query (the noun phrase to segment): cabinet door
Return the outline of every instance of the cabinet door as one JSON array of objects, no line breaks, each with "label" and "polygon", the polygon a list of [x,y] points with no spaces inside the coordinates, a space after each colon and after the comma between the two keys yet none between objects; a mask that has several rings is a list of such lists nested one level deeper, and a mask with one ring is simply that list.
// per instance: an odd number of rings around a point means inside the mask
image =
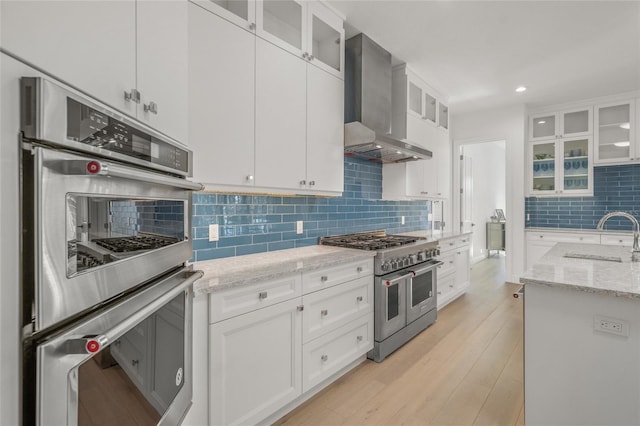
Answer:
[{"label": "cabinet door", "polygon": [[292,53],[299,58],[307,58],[310,52],[307,48],[308,44],[307,11],[307,2],[292,0],[257,0],[256,5],[256,19],[257,23],[256,34],[277,46]]},{"label": "cabinet door", "polygon": [[418,118],[423,118],[424,114],[423,94],[423,90],[419,83],[408,76],[407,79],[407,99],[408,103],[407,108],[407,112]]},{"label": "cabinet door", "polygon": [[559,174],[560,178],[559,190],[564,194],[585,194],[592,193],[593,189],[593,165],[591,159],[591,154],[592,146],[590,138],[580,138],[576,139],[563,139],[559,145],[561,162],[557,166],[561,170]]},{"label": "cabinet door", "polygon": [[344,70],[344,32],[342,19],[326,8],[323,4],[316,2],[308,2],[309,11],[308,15],[309,41],[308,51],[310,55],[309,59],[310,63],[342,79]]},{"label": "cabinet door", "polygon": [[459,289],[463,286],[467,285],[470,281],[470,248],[468,245],[460,247],[456,250],[456,256],[454,261],[455,267],[455,288]]},{"label": "cabinet door", "polygon": [[433,160],[436,160],[437,170],[437,183],[436,194],[438,198],[448,199],[450,195],[451,175],[451,152],[449,140],[449,134],[441,132],[438,136],[437,143],[434,148],[434,155]]},{"label": "cabinet door", "polygon": [[256,27],[256,23],[255,8],[256,10],[255,0],[189,0],[192,2],[214,13],[228,21],[248,31],[254,32]]},{"label": "cabinet door", "polygon": [[189,145],[198,154],[194,156],[194,180],[208,184],[222,184],[253,187],[254,163],[255,44],[254,35],[193,4],[189,4]]},{"label": "cabinet door", "polygon": [[595,141],[594,146],[595,162],[600,163],[606,163],[630,161],[640,154],[635,148],[635,104],[634,100],[630,100],[623,102],[619,102],[595,106]]},{"label": "cabinet door", "polygon": [[136,6],[133,0],[120,1],[1,1],[1,41],[3,49],[40,68],[69,84],[134,117],[137,109],[134,103],[125,101],[124,93],[136,88],[135,18]]},{"label": "cabinet door", "polygon": [[292,189],[307,188],[306,181],[306,61],[299,59],[274,45],[257,37],[256,42],[256,87],[255,108],[256,112],[255,145],[255,178],[257,186]]},{"label": "cabinet door", "polygon": [[438,102],[438,112],[437,116],[438,122],[438,127],[443,128],[441,129],[448,130],[449,128],[449,120],[448,107],[447,105],[440,102]]},{"label": "cabinet door", "polygon": [[187,143],[188,113],[188,53],[187,8],[188,4],[186,0],[163,1],[137,0],[137,86],[142,99],[138,107],[138,118],[158,130],[183,143]]},{"label": "cabinet door", "polygon": [[423,119],[434,125],[438,122],[436,120],[438,109],[438,103],[436,98],[427,92],[424,92],[424,108]]},{"label": "cabinet door", "polygon": [[529,173],[530,176],[528,189],[530,194],[555,194],[558,189],[555,176],[556,162],[556,144],[555,139],[553,141],[543,142],[534,142],[529,145],[529,156],[531,163]]},{"label": "cabinet door", "polygon": [[544,113],[540,114],[532,115],[529,118],[529,140],[533,141],[549,139],[555,139],[558,132],[558,125],[555,113]]},{"label": "cabinet door", "polygon": [[343,81],[318,68],[311,66],[307,66],[307,119],[306,140],[307,148],[306,153],[307,173],[307,179],[311,189],[326,191],[342,192],[344,183],[344,116],[343,112],[344,104],[344,85]]},{"label": "cabinet door", "polygon": [[425,164],[422,163],[432,160],[422,160],[418,161],[409,162],[405,164],[406,172],[406,195],[410,197],[421,198],[427,198],[428,192],[425,188]]},{"label": "cabinet door", "polygon": [[302,384],[301,373],[302,369],[301,318],[302,313],[297,311],[300,300],[294,299],[220,322],[210,326],[210,396],[210,423],[214,425],[241,424],[256,424],[301,394]]},{"label": "cabinet door", "polygon": [[562,111],[558,114],[559,124],[559,128],[558,137],[573,137],[584,136],[592,134],[592,107],[584,107],[581,108]]}]

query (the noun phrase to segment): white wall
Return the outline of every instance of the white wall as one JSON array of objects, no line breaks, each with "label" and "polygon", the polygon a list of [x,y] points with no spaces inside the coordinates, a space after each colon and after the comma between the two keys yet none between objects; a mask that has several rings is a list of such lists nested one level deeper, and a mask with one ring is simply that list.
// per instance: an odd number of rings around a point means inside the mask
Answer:
[{"label": "white wall", "polygon": [[[518,282],[520,274],[525,270],[524,197],[525,163],[525,148],[526,114],[524,105],[517,105],[508,107],[456,115],[455,110],[452,117],[451,136],[454,143],[454,153],[457,153],[460,143],[485,142],[504,140],[506,152],[506,211],[509,215],[506,227],[506,279],[511,282]],[[459,197],[453,197],[453,203],[454,225],[459,224]],[[454,160],[454,188],[459,188],[459,162]]]},{"label": "white wall", "polygon": [[497,141],[463,145],[464,156],[471,158],[473,187],[471,220],[475,224],[472,242],[472,262],[478,261],[486,257],[486,225],[497,208],[504,210],[505,214],[509,217],[505,202],[505,141]]}]

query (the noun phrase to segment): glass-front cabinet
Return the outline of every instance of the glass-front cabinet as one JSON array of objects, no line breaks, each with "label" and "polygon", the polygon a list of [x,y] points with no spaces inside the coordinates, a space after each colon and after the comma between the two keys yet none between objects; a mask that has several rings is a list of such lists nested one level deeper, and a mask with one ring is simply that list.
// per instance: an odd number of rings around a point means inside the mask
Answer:
[{"label": "glass-front cabinet", "polygon": [[605,104],[596,106],[595,111],[595,163],[618,163],[627,161],[640,160],[640,149],[635,142],[635,100],[625,101]]},{"label": "glass-front cabinet", "polygon": [[550,112],[531,115],[529,121],[529,141],[535,141],[573,137],[592,135],[592,107],[582,107],[558,112]]},{"label": "glass-front cabinet", "polygon": [[593,193],[593,165],[591,160],[592,144],[591,136],[581,138],[565,138],[551,141],[535,142],[530,143],[529,157],[530,163],[528,190],[529,195],[539,196],[582,195],[589,195]]},{"label": "glass-front cabinet", "polygon": [[254,32],[256,28],[256,0],[190,0],[194,3],[241,27],[249,31]]}]

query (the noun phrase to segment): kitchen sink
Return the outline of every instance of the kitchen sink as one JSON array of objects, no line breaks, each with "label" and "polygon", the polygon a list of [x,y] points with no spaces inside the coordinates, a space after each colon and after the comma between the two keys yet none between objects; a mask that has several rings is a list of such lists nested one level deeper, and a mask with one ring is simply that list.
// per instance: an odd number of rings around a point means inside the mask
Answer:
[{"label": "kitchen sink", "polygon": [[621,263],[622,259],[619,257],[588,254],[570,252],[564,254],[563,257],[568,258],[573,258],[591,260],[597,260],[604,261],[617,262]]}]

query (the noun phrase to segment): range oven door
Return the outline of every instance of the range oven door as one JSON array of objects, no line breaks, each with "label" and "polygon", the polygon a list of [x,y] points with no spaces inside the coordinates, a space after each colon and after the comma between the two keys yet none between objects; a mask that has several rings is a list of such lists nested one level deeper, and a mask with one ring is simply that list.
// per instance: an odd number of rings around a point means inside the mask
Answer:
[{"label": "range oven door", "polygon": [[191,258],[193,250],[189,239],[191,222],[191,191],[201,187],[186,180],[143,170],[95,157],[74,154],[26,142],[22,153],[23,175],[23,211],[25,235],[23,239],[23,273],[24,277],[23,314],[23,325],[33,324],[33,333],[38,332],[64,320],[69,320],[90,308],[133,288],[147,283]]},{"label": "range oven door", "polygon": [[374,296],[376,305],[375,310],[375,324],[374,328],[375,340],[380,342],[403,328],[406,324],[406,290],[407,282],[412,274],[402,271],[375,278],[375,285]]},{"label": "range oven door", "polygon": [[408,269],[412,275],[407,282],[407,290],[406,294],[407,300],[407,324],[411,323],[437,307],[437,266],[442,264],[442,262],[432,260]]},{"label": "range oven door", "polygon": [[101,424],[178,425],[191,404],[192,396],[191,344],[192,340],[192,285],[203,273],[186,268],[169,276],[79,323],[64,330],[43,342],[34,344],[36,357],[36,394],[35,425],[88,425]]}]

